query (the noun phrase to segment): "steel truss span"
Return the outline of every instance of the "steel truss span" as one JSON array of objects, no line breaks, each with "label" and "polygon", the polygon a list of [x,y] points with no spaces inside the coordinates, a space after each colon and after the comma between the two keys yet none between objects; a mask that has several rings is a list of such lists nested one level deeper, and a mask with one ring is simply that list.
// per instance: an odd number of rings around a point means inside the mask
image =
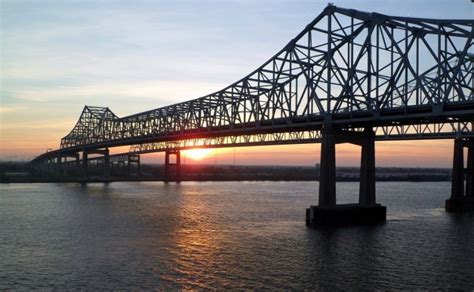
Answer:
[{"label": "steel truss span", "polygon": [[[295,133],[318,133],[324,125],[331,125],[349,131],[369,126],[377,128],[377,139],[421,139],[437,137],[456,137],[460,135],[472,135],[472,122],[474,118],[474,98],[473,53],[474,20],[445,20],[396,17],[347,9],[330,5],[280,51],[257,69],[242,79],[219,91],[200,98],[124,117],[118,117],[109,108],[86,106],[73,130],[61,140],[60,149],[40,156],[39,160],[64,154],[115,146],[144,144],[130,150],[157,146],[159,150],[179,142],[179,148],[206,146],[233,146],[250,144],[255,145],[279,144],[283,141],[304,142],[300,137],[290,138]],[[259,141],[263,134],[269,140]],[[416,129],[408,134],[405,129]],[[431,134],[422,134],[429,128]]]}]

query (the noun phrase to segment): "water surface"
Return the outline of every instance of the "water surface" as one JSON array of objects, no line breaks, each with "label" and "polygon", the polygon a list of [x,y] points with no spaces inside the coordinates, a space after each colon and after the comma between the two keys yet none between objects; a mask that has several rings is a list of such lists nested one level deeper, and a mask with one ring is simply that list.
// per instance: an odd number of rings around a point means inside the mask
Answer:
[{"label": "water surface", "polygon": [[[0,184],[0,288],[114,289],[119,288],[257,288],[280,289],[326,288],[355,289],[434,289],[441,288],[474,289],[474,214],[455,215],[446,213],[443,207],[450,190],[450,182],[431,183],[385,182],[377,184],[378,201],[388,207],[388,222],[378,226],[316,230],[305,228],[304,208],[316,203],[317,182],[186,182],[181,184],[154,182],[128,182],[104,184]],[[338,203],[357,202],[358,183],[338,183]]]}]

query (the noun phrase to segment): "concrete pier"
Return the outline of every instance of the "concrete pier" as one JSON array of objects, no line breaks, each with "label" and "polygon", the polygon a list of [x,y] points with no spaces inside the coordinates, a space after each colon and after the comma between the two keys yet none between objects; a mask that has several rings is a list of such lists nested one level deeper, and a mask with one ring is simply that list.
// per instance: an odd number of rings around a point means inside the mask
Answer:
[{"label": "concrete pier", "polygon": [[332,126],[323,127],[322,136],[321,149],[320,168],[319,196],[319,206],[328,208],[336,205],[336,144],[334,132]]},{"label": "concrete pier", "polygon": [[104,163],[103,167],[104,167],[103,171],[105,179],[110,177],[110,156],[108,148],[107,150],[104,154]]},{"label": "concrete pier", "polygon": [[339,226],[362,225],[371,225],[386,221],[386,207],[379,204],[376,204],[372,206],[366,206],[359,204],[343,204],[330,207],[309,206],[311,207],[306,210],[306,225],[315,227],[322,226]]},{"label": "concrete pier", "polygon": [[[165,153],[165,162],[164,171],[165,169],[164,178],[165,182],[175,181],[176,182],[180,182],[181,180],[181,159],[180,150],[167,150]],[[175,163],[171,162],[170,157],[171,156],[175,156]]]},{"label": "concrete pier", "polygon": [[[105,179],[110,177],[110,152],[108,148],[104,149],[88,150],[84,150],[82,154],[82,175],[84,178],[88,178],[90,174],[89,173],[89,164],[95,162],[95,168],[102,164],[102,175]],[[95,158],[91,158],[88,156],[92,154],[103,155],[101,162]],[[79,161],[78,156],[76,159],[77,163]]]},{"label": "concrete pier", "polygon": [[88,177],[88,154],[85,150],[82,154],[82,176],[86,178]]},{"label": "concrete pier", "polygon": [[[311,206],[306,211],[306,224],[311,227],[328,226],[340,226],[370,224],[374,224],[386,221],[386,207],[376,203],[375,184],[375,134],[371,127],[367,127],[361,132],[337,130],[331,125],[325,125],[322,132],[320,174],[319,195],[319,206]],[[361,146],[361,162],[360,177],[359,198],[358,203],[352,204],[336,205],[336,151],[335,147],[337,143],[351,143]]]},{"label": "concrete pier", "polygon": [[[134,175],[139,176],[141,175],[140,164],[140,156],[137,154],[129,154],[127,158],[127,175],[130,176]],[[135,168],[135,173],[133,173],[132,168]],[[135,165],[135,167],[132,167],[132,165]]]},{"label": "concrete pier", "polygon": [[[445,201],[445,209],[449,212],[455,212],[474,211],[474,139],[470,138],[456,138],[454,141],[453,168],[452,173],[452,180],[451,197]],[[464,148],[467,148],[467,167],[464,169]]]},{"label": "concrete pier", "polygon": [[447,212],[452,212],[454,213],[459,212],[470,211],[474,211],[474,198],[463,197],[461,198],[450,198],[446,200],[445,204],[445,208]]}]

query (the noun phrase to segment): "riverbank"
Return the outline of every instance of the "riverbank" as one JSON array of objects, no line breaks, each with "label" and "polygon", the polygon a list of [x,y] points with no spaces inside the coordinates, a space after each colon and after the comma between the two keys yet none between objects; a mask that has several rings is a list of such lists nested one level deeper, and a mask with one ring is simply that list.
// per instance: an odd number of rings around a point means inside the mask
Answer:
[{"label": "riverbank", "polygon": [[[305,166],[263,166],[229,165],[181,165],[181,181],[315,181],[319,180],[319,165],[313,167]],[[59,182],[102,182],[125,181],[164,181],[164,166],[159,164],[142,164],[139,174],[136,170],[128,175],[113,173],[107,178],[103,177],[101,168],[90,168],[88,179],[74,172],[67,173],[60,177],[34,175],[28,171],[22,163],[0,163],[0,182],[5,183]],[[389,167],[378,167],[376,171],[376,181],[451,181],[451,169],[435,168],[411,168]],[[336,171],[336,181],[359,181],[359,168],[353,167],[338,167]]]}]

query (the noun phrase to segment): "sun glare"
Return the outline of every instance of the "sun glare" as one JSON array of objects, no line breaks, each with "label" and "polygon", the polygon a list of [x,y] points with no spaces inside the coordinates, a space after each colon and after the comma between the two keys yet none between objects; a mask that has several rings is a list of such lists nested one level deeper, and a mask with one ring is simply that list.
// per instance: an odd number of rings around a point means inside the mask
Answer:
[{"label": "sun glare", "polygon": [[185,152],[185,156],[190,158],[193,160],[201,160],[207,157],[212,153],[213,149],[207,149],[201,148],[203,149],[196,149],[186,150]]}]

